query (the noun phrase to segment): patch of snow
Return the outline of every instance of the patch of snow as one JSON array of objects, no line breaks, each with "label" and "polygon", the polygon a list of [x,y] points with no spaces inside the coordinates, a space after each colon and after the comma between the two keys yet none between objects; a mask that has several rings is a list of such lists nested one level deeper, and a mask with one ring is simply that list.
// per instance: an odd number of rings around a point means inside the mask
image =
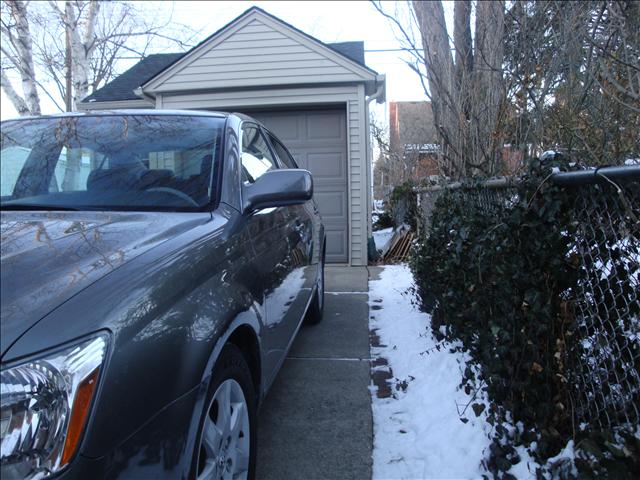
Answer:
[{"label": "patch of snow", "polygon": [[377,250],[382,250],[393,236],[393,228],[388,228],[372,232],[375,244]]},{"label": "patch of snow", "polygon": [[575,453],[573,440],[569,440],[564,449],[560,451],[557,455],[548,459],[547,466],[552,467],[556,472],[561,474],[561,478],[566,478],[566,473],[571,473],[577,479],[578,471],[575,465]]},{"label": "patch of snow", "polygon": [[372,356],[386,358],[394,376],[404,389],[392,385],[393,397],[380,399],[372,386],[372,404],[374,427],[373,479],[478,478],[487,473],[480,464],[487,454],[490,441],[491,427],[486,421],[486,407],[477,418],[470,404],[487,402],[482,391],[474,398],[458,388],[469,359],[467,354],[451,351],[451,346],[437,341],[432,334],[429,315],[422,312],[413,304],[415,297],[411,290],[414,281],[407,265],[384,266],[379,280],[370,281],[369,305],[382,308],[370,310],[370,329],[376,329],[382,347],[372,347]]},{"label": "patch of snow", "polygon": [[[538,462],[531,456],[529,450],[522,445],[516,447],[516,451],[520,458],[520,462],[510,468],[509,473],[519,480],[536,480],[536,471],[539,466]],[[533,441],[532,448],[537,447]]]}]

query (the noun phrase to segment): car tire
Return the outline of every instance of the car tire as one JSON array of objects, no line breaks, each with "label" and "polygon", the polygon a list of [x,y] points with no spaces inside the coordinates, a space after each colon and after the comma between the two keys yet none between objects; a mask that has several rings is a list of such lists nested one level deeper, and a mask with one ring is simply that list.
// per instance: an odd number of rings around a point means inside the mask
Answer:
[{"label": "car tire", "polygon": [[195,480],[226,478],[231,473],[231,477],[251,480],[255,479],[256,447],[256,414],[256,393],[254,389],[250,370],[240,349],[232,344],[226,344],[215,365],[205,404],[205,409],[201,422],[197,447],[195,453]]},{"label": "car tire", "polygon": [[319,272],[314,295],[309,306],[305,320],[306,324],[312,325],[320,323],[323,317],[324,308],[325,278],[324,270],[325,260],[324,250],[319,265]]}]

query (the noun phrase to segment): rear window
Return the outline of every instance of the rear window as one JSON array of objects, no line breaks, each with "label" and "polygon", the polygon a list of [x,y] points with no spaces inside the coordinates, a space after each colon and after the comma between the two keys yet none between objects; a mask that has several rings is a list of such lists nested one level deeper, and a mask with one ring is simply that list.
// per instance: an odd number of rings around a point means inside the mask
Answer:
[{"label": "rear window", "polygon": [[299,168],[292,156],[279,140],[278,140],[272,135],[268,135],[279,159],[284,164],[286,168],[294,169]]},{"label": "rear window", "polygon": [[121,210],[168,210],[175,211],[201,209],[213,199],[213,177],[219,161],[221,132],[224,124],[224,118],[212,117],[157,115],[105,115],[19,120],[2,123],[0,168],[2,207],[7,208],[32,205],[50,208]]}]

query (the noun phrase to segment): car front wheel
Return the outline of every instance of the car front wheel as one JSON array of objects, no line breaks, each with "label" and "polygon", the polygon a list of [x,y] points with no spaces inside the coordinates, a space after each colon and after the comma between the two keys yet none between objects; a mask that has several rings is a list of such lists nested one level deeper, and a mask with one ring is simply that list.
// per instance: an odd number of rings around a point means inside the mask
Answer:
[{"label": "car front wheel", "polygon": [[197,480],[233,480],[237,479],[250,480],[254,478],[256,450],[256,414],[255,393],[252,384],[250,370],[240,350],[234,345],[226,345],[223,350],[215,367],[207,401],[207,405],[201,430],[200,443],[197,453]]}]

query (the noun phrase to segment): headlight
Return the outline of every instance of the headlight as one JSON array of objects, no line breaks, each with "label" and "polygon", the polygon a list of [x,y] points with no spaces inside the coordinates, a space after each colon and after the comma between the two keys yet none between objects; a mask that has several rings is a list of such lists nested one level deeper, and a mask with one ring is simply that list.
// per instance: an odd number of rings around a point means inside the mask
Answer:
[{"label": "headlight", "polygon": [[46,477],[64,467],[76,451],[88,414],[97,383],[99,372],[105,356],[108,336],[101,335],[45,357],[27,362],[0,372],[0,475],[3,479],[14,478],[38,479]]}]

